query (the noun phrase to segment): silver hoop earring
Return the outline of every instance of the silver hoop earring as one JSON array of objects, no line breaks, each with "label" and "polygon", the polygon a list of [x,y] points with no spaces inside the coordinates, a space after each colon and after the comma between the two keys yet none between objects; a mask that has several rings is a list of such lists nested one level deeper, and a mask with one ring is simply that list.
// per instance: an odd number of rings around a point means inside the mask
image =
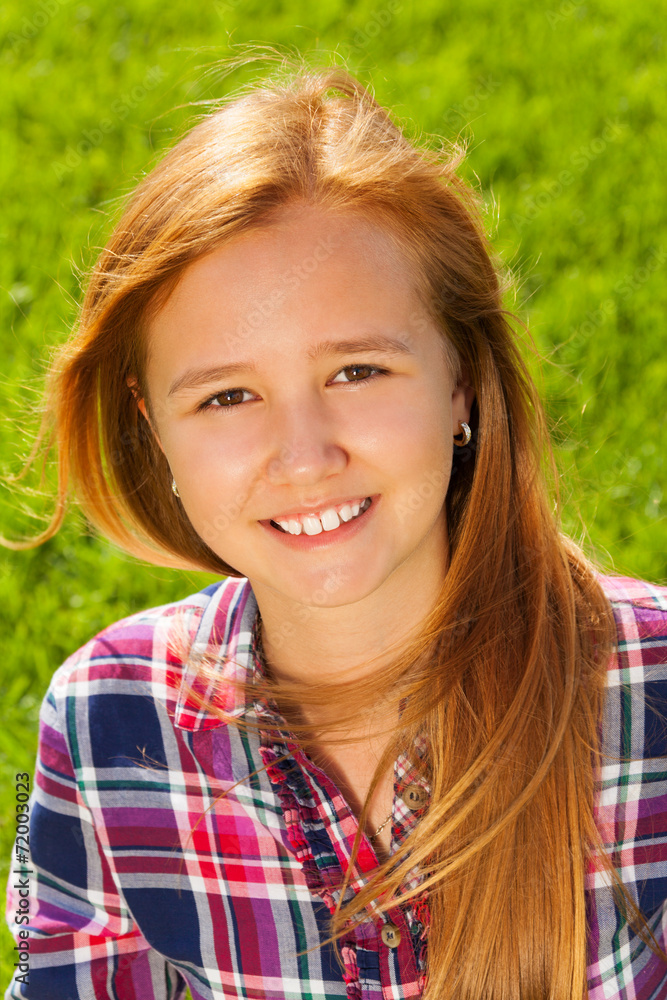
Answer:
[{"label": "silver hoop earring", "polygon": [[175,479],[172,478],[172,491],[176,497],[180,499],[180,495]]},{"label": "silver hoop earring", "polygon": [[454,439],[454,443],[456,447],[464,447],[470,442],[472,435],[471,429],[467,423],[461,420],[460,425],[461,431],[459,432],[463,434],[463,441],[459,442]]}]

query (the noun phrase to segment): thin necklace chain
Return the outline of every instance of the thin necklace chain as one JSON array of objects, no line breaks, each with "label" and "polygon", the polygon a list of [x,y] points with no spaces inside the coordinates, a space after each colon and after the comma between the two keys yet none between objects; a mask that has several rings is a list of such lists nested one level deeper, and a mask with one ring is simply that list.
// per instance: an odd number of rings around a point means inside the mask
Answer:
[{"label": "thin necklace chain", "polygon": [[[265,675],[268,673],[268,666],[264,652],[262,636],[262,620],[261,615],[258,611],[256,634],[256,652],[261,663],[264,669]],[[379,835],[384,829],[392,818],[393,814],[393,807],[392,810],[383,822],[370,836],[371,839]]]},{"label": "thin necklace chain", "polygon": [[370,835],[371,838],[378,836],[386,826],[392,818],[393,810],[392,810],[384,821],[373,834]]}]

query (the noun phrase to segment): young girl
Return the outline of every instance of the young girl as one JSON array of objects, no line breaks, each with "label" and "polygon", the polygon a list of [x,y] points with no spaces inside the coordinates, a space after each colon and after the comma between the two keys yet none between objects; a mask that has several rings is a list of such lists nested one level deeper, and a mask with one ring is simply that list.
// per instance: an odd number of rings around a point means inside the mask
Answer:
[{"label": "young girl", "polygon": [[[133,555],[155,563],[214,571],[223,580],[180,602],[133,615],[96,636],[57,671],[43,705],[27,874],[10,876],[9,921],[31,969],[16,975],[6,997],[147,999],[192,998],[510,1000],[667,997],[665,729],[650,706],[667,703],[667,590],[634,580],[600,577],[555,522],[542,459],[548,448],[540,403],[517,348],[475,196],[456,173],[461,155],[429,152],[410,143],[365,89],[343,69],[295,69],[264,79],[201,120],[139,186],[91,274],[78,328],[52,369],[48,399],[60,453],[60,503],[47,537],[58,529],[70,485],[93,524]],[[23,878],[29,878],[29,921],[17,924]]]}]

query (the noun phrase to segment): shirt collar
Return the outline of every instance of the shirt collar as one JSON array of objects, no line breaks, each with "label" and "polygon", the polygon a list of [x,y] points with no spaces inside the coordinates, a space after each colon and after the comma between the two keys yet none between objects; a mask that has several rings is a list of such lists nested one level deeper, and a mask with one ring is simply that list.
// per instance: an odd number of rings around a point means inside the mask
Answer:
[{"label": "shirt collar", "polygon": [[[208,589],[210,597],[199,620],[183,671],[175,711],[174,724],[179,728],[192,731],[211,729],[225,724],[224,716],[237,717],[244,715],[249,707],[244,691],[236,687],[233,681],[250,682],[261,678],[262,672],[256,650],[258,606],[250,584],[246,578],[228,578]],[[207,705],[215,705],[216,711],[211,710]]]}]

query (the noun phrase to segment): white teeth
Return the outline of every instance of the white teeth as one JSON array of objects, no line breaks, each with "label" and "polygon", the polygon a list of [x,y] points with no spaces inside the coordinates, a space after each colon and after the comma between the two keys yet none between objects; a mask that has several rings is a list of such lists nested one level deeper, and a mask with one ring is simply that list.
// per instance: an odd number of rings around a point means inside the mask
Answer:
[{"label": "white teeth", "polygon": [[295,535],[299,535],[303,532],[308,535],[315,535],[325,531],[332,531],[344,523],[356,517],[370,507],[371,503],[370,498],[366,498],[362,503],[346,504],[338,511],[334,508],[327,508],[317,516],[311,515],[304,515],[301,521],[294,518],[275,522],[286,532]]},{"label": "white teeth", "polygon": [[320,514],[320,520],[325,531],[329,531],[337,528],[340,524],[339,517],[334,508],[328,508]]},{"label": "white teeth", "polygon": [[307,516],[303,518],[303,529],[306,534],[311,535],[315,535],[322,532],[323,528],[319,518],[312,516]]}]

